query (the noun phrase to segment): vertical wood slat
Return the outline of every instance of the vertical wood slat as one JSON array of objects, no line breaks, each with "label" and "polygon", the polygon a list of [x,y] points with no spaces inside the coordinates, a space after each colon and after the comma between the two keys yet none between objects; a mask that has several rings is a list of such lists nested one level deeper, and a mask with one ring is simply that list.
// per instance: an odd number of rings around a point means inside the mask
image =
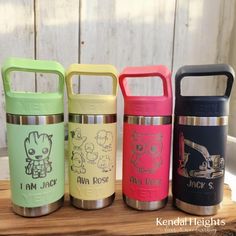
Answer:
[{"label": "vertical wood slat", "polygon": [[[235,123],[236,117],[236,81],[234,81],[234,85],[231,94],[230,106],[229,125],[229,131],[228,129],[229,135],[236,137],[236,127]],[[232,32],[231,39],[229,43],[230,47],[229,54],[229,62],[236,72],[236,32],[236,24],[234,23]],[[233,5],[235,6],[231,6],[236,13],[236,4]]]},{"label": "vertical wood slat", "polygon": [[[116,65],[119,71],[127,66],[147,65],[158,64],[164,64],[169,67],[171,66],[173,35],[175,1],[158,1],[132,0],[128,1],[124,0],[116,1],[112,0],[88,1],[82,0],[81,19],[81,63],[108,63]],[[96,91],[96,83],[93,90]]]},{"label": "vertical wood slat", "polygon": [[[78,62],[79,56],[79,1],[75,0],[70,1],[64,0],[57,1],[55,0],[43,0],[45,1],[36,0],[36,30],[37,34],[36,41],[36,59],[54,60],[60,62],[66,69],[70,64]],[[54,76],[42,74],[38,74],[37,77],[37,91],[55,91],[57,88],[57,83],[51,79],[56,77]],[[65,92],[65,119],[67,119],[67,96]]]},{"label": "vertical wood slat", "polygon": [[[171,68],[173,39],[175,1],[168,1],[162,0],[158,1],[132,0],[128,1],[124,0],[117,1],[113,0],[88,1],[82,0],[81,17],[81,63],[90,63],[94,64],[101,63],[107,64],[108,63],[113,64],[120,71],[127,66],[135,66],[163,64]],[[118,125],[119,139],[122,135],[123,105],[123,99],[119,91],[118,100]],[[96,92],[97,88],[102,87],[104,91],[107,87],[106,83],[97,82],[90,85],[88,81],[82,79],[81,84],[82,92],[85,85],[92,86],[92,91]],[[160,87],[153,87],[151,83],[147,83],[148,88],[147,93],[155,91],[159,92]],[[136,92],[144,90],[142,86],[139,86]]]},{"label": "vertical wood slat", "polygon": [[[1,0],[0,3],[0,64],[2,64],[6,58],[11,56],[18,57],[23,57],[34,58],[34,11],[33,0],[11,0],[5,1]],[[20,73],[12,75],[12,79],[15,83],[12,85],[12,89],[34,91],[35,87],[35,78],[33,74]],[[2,82],[1,78],[0,85],[1,96],[0,101],[0,147],[6,147],[6,132],[5,109],[5,101]],[[23,80],[19,79],[23,78]]]},{"label": "vertical wood slat", "polygon": [[[177,0],[174,47],[173,64],[173,72],[175,73],[180,66],[190,64],[201,64],[224,63],[228,63],[229,49],[229,43],[234,22],[234,8],[235,2],[232,0],[227,1],[225,0],[211,0],[207,1],[201,0]],[[200,83],[197,79],[190,80],[183,84],[183,90],[188,91],[188,94],[205,94],[220,93],[224,85],[224,81],[220,78],[211,78],[204,79],[204,83]]]}]

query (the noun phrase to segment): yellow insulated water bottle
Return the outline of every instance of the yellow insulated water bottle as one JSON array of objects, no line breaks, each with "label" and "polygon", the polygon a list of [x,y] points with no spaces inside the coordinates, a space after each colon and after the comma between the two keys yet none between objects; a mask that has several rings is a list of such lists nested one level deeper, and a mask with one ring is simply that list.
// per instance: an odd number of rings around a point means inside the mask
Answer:
[{"label": "yellow insulated water bottle", "polygon": [[[115,180],[116,158],[117,122],[117,71],[112,65],[96,65],[74,64],[68,68],[66,75],[66,81],[68,96],[69,122],[69,146],[68,150],[69,160],[69,190],[71,202],[74,206],[84,209],[98,209],[111,205],[115,197]],[[108,76],[112,78],[113,84],[112,95],[78,94],[74,94],[72,87],[72,77],[75,75]],[[87,81],[89,84],[89,77]]]}]

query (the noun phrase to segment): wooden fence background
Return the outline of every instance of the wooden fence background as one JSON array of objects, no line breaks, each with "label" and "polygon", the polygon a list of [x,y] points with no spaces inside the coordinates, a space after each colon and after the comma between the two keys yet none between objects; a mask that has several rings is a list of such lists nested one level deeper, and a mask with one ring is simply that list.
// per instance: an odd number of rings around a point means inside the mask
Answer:
[{"label": "wooden fence background", "polygon": [[[236,68],[236,29],[235,22],[236,0],[230,0],[108,0],[7,0],[0,0],[0,66],[7,57],[12,56],[53,60],[59,61],[66,68],[72,63],[82,63],[111,64],[115,65],[119,72],[126,66],[162,64],[166,65],[174,74],[179,67],[186,64],[231,63]],[[55,82],[47,80],[46,76],[42,74],[23,74],[24,82],[18,78],[23,76],[18,73],[13,76],[14,88],[21,90],[39,91],[55,89]],[[183,88],[189,93],[218,93],[224,84],[220,78],[209,78],[205,81],[191,81],[191,85],[187,80]],[[0,101],[0,147],[6,147],[5,105],[2,81],[0,81],[1,96]],[[85,92],[88,85],[91,92],[106,92],[108,88],[105,80],[96,80],[91,84],[83,78],[79,83],[79,92]],[[231,101],[230,134],[236,136],[236,128],[233,124],[236,117],[236,92],[234,92]],[[119,90],[118,104],[119,120],[119,126],[122,127],[122,119],[123,101]],[[159,93],[150,81],[147,87],[147,93]],[[133,88],[138,92],[143,90],[142,86],[138,85]],[[119,128],[119,138],[123,129]]]}]

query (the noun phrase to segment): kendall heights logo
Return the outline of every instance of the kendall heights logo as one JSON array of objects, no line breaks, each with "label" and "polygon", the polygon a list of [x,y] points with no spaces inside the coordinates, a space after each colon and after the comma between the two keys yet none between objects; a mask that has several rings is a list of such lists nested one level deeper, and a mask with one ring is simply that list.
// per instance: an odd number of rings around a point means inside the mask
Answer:
[{"label": "kendall heights logo", "polygon": [[[217,230],[213,228],[219,226],[225,226],[226,224],[225,220],[221,219],[212,218],[187,217],[183,218],[177,217],[179,218],[171,219],[156,218],[156,225],[159,226],[164,226],[165,228],[174,232],[176,229],[180,230],[180,228],[184,231],[186,226],[192,226],[191,227],[194,232],[195,231],[207,231],[212,230],[216,231]],[[189,231],[189,227],[188,228]]]}]

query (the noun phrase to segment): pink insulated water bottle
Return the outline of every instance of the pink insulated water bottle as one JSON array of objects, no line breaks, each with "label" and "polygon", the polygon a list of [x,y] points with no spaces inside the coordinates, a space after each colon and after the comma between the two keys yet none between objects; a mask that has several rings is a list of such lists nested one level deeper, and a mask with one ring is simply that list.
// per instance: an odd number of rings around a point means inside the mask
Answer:
[{"label": "pink insulated water bottle", "polygon": [[[122,182],[123,192],[123,198],[127,205],[138,210],[155,210],[165,206],[168,198],[169,180],[170,151],[171,147],[172,113],[172,100],[171,77],[171,72],[164,66],[160,65],[158,66],[132,67],[125,68],[119,77],[119,82],[124,98],[124,117],[123,140],[123,178]],[[127,79],[137,78],[144,79],[148,77],[158,77],[162,80],[163,88],[163,96],[132,96],[127,85]]]}]

